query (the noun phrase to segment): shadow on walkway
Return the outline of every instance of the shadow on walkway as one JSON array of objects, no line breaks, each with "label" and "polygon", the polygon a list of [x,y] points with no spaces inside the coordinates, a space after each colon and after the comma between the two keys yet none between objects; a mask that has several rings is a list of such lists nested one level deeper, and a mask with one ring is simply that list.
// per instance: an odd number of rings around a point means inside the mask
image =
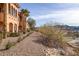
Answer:
[{"label": "shadow on walkway", "polygon": [[[44,46],[49,47],[48,45],[48,41],[47,38],[41,35],[39,36],[34,36],[32,37],[37,37],[37,39],[35,40],[31,40],[36,43],[41,44]],[[51,47],[50,46],[50,48],[51,48]]]},{"label": "shadow on walkway", "polygon": [[52,40],[51,43],[47,43],[50,41],[47,40],[49,39],[42,35],[37,36],[39,35],[35,35],[32,37],[37,37],[37,39],[31,41],[35,42],[33,43],[42,44],[42,45],[50,48],[54,48],[52,47],[57,48],[62,48],[59,43],[55,40]]}]

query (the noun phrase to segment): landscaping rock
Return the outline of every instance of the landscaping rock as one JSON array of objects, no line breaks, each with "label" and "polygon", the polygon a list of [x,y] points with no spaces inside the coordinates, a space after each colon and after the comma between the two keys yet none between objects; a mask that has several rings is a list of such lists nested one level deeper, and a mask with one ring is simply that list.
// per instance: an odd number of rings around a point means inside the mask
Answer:
[{"label": "landscaping rock", "polygon": [[60,51],[58,49],[52,48],[48,48],[46,51],[46,56],[59,56],[60,55]]}]

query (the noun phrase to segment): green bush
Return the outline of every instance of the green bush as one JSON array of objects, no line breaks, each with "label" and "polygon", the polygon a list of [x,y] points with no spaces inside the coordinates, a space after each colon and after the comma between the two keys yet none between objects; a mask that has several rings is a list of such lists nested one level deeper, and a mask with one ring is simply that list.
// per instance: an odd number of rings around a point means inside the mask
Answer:
[{"label": "green bush", "polygon": [[2,41],[3,37],[3,33],[1,31],[0,33],[0,44]]},{"label": "green bush", "polygon": [[30,29],[27,29],[27,32],[30,32]]},{"label": "green bush", "polygon": [[0,39],[2,39],[3,34],[4,33],[0,32]]},{"label": "green bush", "polygon": [[19,36],[19,33],[9,33],[9,35],[7,36],[11,37],[15,37]]}]

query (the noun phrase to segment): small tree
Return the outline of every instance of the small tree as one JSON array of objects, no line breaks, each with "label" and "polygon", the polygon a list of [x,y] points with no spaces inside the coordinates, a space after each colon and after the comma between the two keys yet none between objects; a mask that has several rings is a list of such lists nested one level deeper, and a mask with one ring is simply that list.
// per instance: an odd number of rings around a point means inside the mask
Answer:
[{"label": "small tree", "polygon": [[34,19],[30,18],[28,18],[28,21],[27,21],[29,25],[31,30],[34,30],[35,28],[36,23]]}]

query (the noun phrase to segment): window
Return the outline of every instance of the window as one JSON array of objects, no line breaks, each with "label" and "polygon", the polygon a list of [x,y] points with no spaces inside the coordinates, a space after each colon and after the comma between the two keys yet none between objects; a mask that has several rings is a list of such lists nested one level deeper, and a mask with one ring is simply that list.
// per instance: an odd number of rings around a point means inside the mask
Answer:
[{"label": "window", "polygon": [[9,8],[9,14],[13,15],[13,7],[9,4],[8,10]]},{"label": "window", "polygon": [[3,12],[3,8],[0,8],[0,12]]},{"label": "window", "polygon": [[11,11],[10,8],[10,4],[8,4],[9,14],[11,14],[10,11]]},{"label": "window", "polygon": [[13,16],[15,16],[15,9],[13,7]]},{"label": "window", "polygon": [[9,32],[13,32],[13,24],[11,23],[9,23]]},{"label": "window", "polygon": [[9,10],[9,14],[11,14],[13,16],[17,17],[17,10],[14,8],[12,8],[14,7],[9,4],[8,8]]},{"label": "window", "polygon": [[14,8],[15,13],[14,11],[14,15],[16,18],[16,10]]},{"label": "window", "polygon": [[17,17],[17,10],[15,10],[15,17]]},{"label": "window", "polygon": [[12,14],[14,17],[14,9],[12,5]]},{"label": "window", "polygon": [[13,15],[13,6],[11,6],[11,15]]},{"label": "window", "polygon": [[17,32],[17,24],[15,24],[14,27],[14,32]]},{"label": "window", "polygon": [[0,7],[0,11],[1,13],[1,9]]}]

